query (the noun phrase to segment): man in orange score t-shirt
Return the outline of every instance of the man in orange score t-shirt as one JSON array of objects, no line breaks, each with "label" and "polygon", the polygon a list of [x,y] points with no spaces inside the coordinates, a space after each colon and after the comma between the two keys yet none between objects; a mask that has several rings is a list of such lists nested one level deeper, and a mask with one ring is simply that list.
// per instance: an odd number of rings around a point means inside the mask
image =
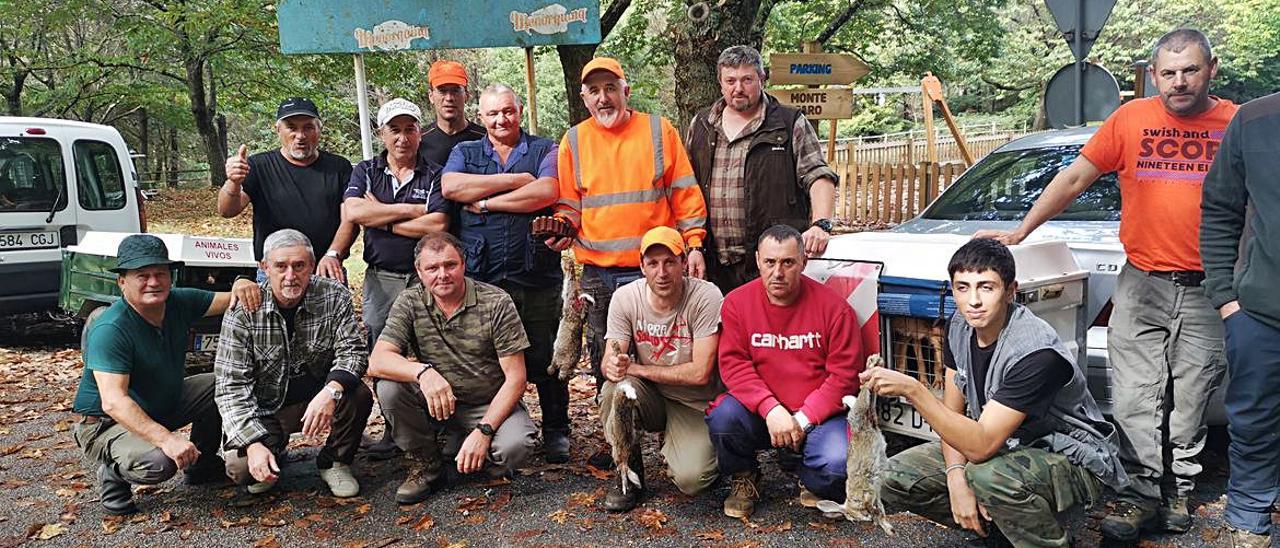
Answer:
[{"label": "man in orange score t-shirt", "polygon": [[1132,483],[1119,491],[1119,502],[1101,524],[1103,536],[1124,541],[1136,539],[1144,528],[1184,533],[1190,526],[1187,497],[1201,468],[1196,459],[1206,441],[1205,409],[1223,380],[1223,324],[1200,284],[1204,277],[1198,246],[1202,183],[1237,105],[1208,94],[1208,85],[1219,69],[1207,38],[1195,29],[1176,29],[1162,36],[1154,46],[1150,69],[1160,96],[1129,101],[1110,116],[1081,151],[1081,156],[1053,179],[1019,226],[1011,232],[982,231],[974,237],[994,237],[1010,245],[1019,243],[1041,224],[1059,214],[1103,173],[1118,172],[1121,194],[1120,238],[1128,258],[1117,281],[1109,330],[1109,354],[1113,369],[1113,417],[1121,435],[1121,458]]}]

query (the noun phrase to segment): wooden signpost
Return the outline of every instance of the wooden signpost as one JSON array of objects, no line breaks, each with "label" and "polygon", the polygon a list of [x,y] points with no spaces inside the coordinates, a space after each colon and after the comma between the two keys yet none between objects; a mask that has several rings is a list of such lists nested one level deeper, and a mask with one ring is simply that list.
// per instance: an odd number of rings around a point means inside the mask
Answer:
[{"label": "wooden signpost", "polygon": [[768,92],[783,104],[800,109],[807,119],[827,120],[850,119],[853,114],[853,93],[851,88],[845,87],[831,87],[815,89],[772,89]]},{"label": "wooden signpost", "polygon": [[[806,88],[784,89],[775,88],[768,90],[780,103],[800,109],[809,120],[830,120],[827,142],[827,163],[835,163],[835,143],[838,119],[850,119],[853,115],[853,91],[851,87],[819,87],[824,86],[848,86],[870,73],[870,67],[855,55],[835,53],[821,53],[821,43],[808,42],[803,45],[804,53],[777,53],[770,56],[770,83],[774,85],[797,84],[810,86]],[[839,196],[847,196],[849,180],[841,179]]]},{"label": "wooden signpost", "polygon": [[855,55],[832,53],[782,53],[770,55],[770,82],[775,85],[794,84],[821,85],[849,85],[870,73],[870,67]]}]

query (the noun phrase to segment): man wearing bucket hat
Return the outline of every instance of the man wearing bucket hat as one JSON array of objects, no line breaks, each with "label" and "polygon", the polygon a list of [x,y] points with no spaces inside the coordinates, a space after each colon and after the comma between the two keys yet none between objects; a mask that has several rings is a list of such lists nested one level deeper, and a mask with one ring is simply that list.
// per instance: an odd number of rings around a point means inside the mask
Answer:
[{"label": "man wearing bucket hat", "polygon": [[[356,236],[355,224],[341,219],[342,196],[352,170],[350,162],[344,158],[318,148],[323,126],[316,106],[310,99],[290,96],[277,108],[275,128],[281,143],[280,148],[249,156],[245,144],[226,161],[227,180],[218,193],[218,213],[227,218],[238,216],[251,202],[255,260],[263,260],[263,242],[268,235],[280,229],[291,228],[302,232],[317,246],[317,275],[346,282],[342,265]],[[266,279],[260,270],[258,282]]]},{"label": "man wearing bucket hat", "polygon": [[[606,340],[619,344],[606,347],[602,369],[607,381],[602,389],[600,420],[607,425],[615,411],[614,394],[624,381],[635,389],[638,425],[646,431],[663,433],[662,452],[678,490],[692,496],[710,487],[718,477],[716,458],[705,417],[709,404],[725,391],[715,368],[722,294],[713,283],[685,276],[687,250],[682,237],[674,228],[659,226],[646,232],[640,245],[642,278],[619,288],[610,302]],[[603,507],[610,512],[626,512],[635,507],[646,489],[641,451],[634,451],[628,467],[642,483],[623,492],[619,482],[604,496]]]},{"label": "man wearing bucket hat", "polygon": [[[83,352],[85,366],[72,407],[79,418],[72,432],[87,464],[96,468],[100,490],[100,501],[106,513],[120,515],[138,511],[132,500],[131,484],[157,484],[184,468],[188,484],[204,483],[224,477],[224,465],[218,454],[221,421],[214,404],[214,379],[212,373],[185,377],[186,342],[192,324],[203,317],[220,315],[243,296],[245,308],[256,308],[260,300],[247,298],[257,290],[252,280],[237,280],[231,293],[172,287],[172,271],[183,263],[171,260],[165,243],[155,236],[143,234],[126,236],[119,245],[115,271],[122,296],[88,327]],[[190,439],[175,431],[192,424]]]}]

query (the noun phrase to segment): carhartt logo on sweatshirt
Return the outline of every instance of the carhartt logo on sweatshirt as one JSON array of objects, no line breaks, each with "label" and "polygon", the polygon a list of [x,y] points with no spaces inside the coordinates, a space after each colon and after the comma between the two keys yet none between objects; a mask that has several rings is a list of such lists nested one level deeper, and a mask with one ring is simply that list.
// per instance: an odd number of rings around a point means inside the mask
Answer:
[{"label": "carhartt logo on sweatshirt", "polygon": [[784,350],[792,350],[822,348],[821,340],[822,336],[819,332],[808,332],[810,333],[789,336],[780,334],[768,333],[752,333],[750,343],[752,347],[763,348],[774,348]]}]

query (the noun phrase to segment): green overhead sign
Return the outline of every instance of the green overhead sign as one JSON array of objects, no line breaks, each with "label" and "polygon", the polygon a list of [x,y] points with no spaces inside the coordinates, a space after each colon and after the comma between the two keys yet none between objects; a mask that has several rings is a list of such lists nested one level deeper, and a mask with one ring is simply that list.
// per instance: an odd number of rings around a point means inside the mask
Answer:
[{"label": "green overhead sign", "polygon": [[411,50],[504,47],[522,47],[565,44],[592,44],[600,42],[599,3],[594,0],[375,0],[364,2],[344,0],[282,0],[277,9],[282,53],[290,54],[323,53],[366,53]]}]

